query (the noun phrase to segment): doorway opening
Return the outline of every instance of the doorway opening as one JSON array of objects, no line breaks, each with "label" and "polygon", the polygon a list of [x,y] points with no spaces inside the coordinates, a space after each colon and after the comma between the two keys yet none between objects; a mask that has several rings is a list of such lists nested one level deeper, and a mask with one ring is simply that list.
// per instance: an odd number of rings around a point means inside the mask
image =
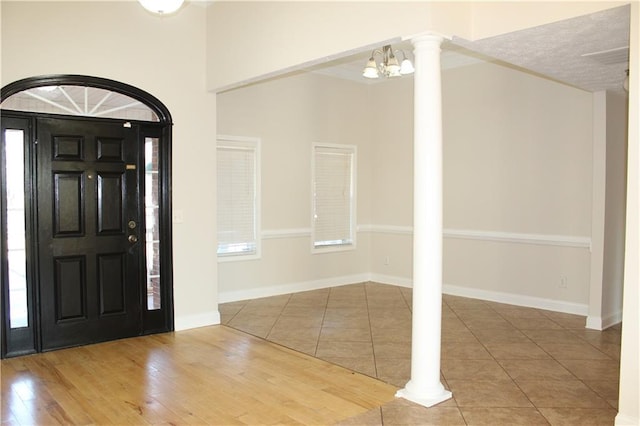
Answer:
[{"label": "doorway opening", "polygon": [[0,159],[2,182],[0,190],[2,333],[1,357],[7,357],[139,335],[173,330],[173,304],[171,218],[171,117],[167,108],[155,97],[135,87],[102,78],[73,75],[55,75],[27,78],[2,87],[0,110],[2,125]]}]

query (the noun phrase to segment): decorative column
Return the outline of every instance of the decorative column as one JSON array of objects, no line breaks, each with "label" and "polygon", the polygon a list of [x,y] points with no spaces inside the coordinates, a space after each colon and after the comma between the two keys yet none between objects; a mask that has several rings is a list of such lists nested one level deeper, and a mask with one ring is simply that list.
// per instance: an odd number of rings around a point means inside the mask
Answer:
[{"label": "decorative column", "polygon": [[429,407],[451,398],[451,393],[445,389],[440,380],[442,289],[443,229],[442,124],[440,47],[443,39],[440,35],[420,35],[413,39],[415,62],[414,87],[414,200],[413,273],[413,308],[412,331],[411,377],[405,388],[398,391],[396,395],[424,406]]}]

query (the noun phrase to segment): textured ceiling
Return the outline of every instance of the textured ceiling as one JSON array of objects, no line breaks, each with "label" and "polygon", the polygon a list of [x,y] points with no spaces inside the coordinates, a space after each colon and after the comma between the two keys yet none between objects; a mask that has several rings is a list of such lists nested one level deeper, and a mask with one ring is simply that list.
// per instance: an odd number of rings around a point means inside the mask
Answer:
[{"label": "textured ceiling", "polygon": [[[449,43],[443,44],[442,69],[464,66],[483,61],[501,61],[563,83],[593,92],[603,90],[622,91],[622,84],[628,68],[629,22],[630,10],[628,5],[592,14],[472,42],[461,38],[455,38]],[[309,71],[369,84],[381,82],[385,79],[372,80],[363,78],[361,74],[370,52],[363,53],[310,69]],[[412,47],[408,43],[393,46],[411,53]]]},{"label": "textured ceiling", "polygon": [[628,5],[588,15],[472,42],[457,38],[452,42],[466,48],[588,91],[598,91],[603,90],[620,91],[628,68],[629,22],[630,9]]}]

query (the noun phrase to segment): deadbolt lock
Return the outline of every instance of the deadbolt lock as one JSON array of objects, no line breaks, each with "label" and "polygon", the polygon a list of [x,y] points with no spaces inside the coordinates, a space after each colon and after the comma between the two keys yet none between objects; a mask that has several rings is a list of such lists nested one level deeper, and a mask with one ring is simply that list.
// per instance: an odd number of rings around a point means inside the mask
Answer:
[{"label": "deadbolt lock", "polygon": [[135,229],[137,225],[135,221],[131,220],[128,223],[128,227],[131,229]]}]

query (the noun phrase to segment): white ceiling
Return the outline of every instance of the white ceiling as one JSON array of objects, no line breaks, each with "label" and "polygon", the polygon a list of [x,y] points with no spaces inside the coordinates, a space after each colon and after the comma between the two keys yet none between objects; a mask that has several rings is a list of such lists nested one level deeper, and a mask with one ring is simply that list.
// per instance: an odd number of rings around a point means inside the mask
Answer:
[{"label": "white ceiling", "polygon": [[[626,5],[592,14],[498,36],[474,41],[457,38],[443,45],[442,62],[442,69],[464,66],[483,61],[501,61],[545,77],[591,92],[606,90],[621,92],[628,65],[629,25],[630,7]],[[312,72],[324,74],[368,84],[385,81],[381,79],[374,80],[362,78],[362,70],[372,52],[363,52],[356,55],[312,68]],[[411,52],[411,45],[406,43],[392,46]]]}]

